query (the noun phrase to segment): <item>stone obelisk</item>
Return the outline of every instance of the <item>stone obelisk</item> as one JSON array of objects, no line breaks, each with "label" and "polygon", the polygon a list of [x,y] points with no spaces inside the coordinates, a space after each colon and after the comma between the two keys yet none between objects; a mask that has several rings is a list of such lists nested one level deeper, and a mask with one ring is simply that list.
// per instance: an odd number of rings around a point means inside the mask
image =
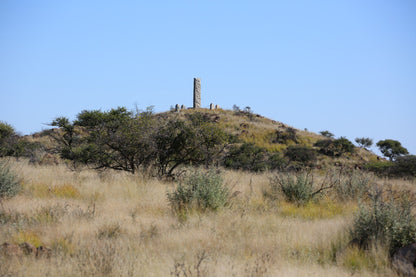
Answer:
[{"label": "stone obelisk", "polygon": [[200,108],[201,106],[201,83],[200,78],[194,78],[193,95],[193,108],[196,109]]}]

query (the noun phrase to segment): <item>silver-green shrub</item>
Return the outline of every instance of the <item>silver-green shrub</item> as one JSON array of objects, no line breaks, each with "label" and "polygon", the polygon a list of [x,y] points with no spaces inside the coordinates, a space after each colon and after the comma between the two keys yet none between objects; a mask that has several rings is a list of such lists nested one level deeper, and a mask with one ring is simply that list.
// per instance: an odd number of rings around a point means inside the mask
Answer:
[{"label": "silver-green shrub", "polygon": [[229,192],[228,188],[223,184],[223,180],[220,174],[216,173],[213,169],[205,173],[198,171],[192,173],[179,183],[175,190],[167,193],[167,198],[172,209],[177,212],[181,212],[193,209],[203,210],[216,210],[226,205],[228,200]]},{"label": "silver-green shrub", "polygon": [[20,191],[21,187],[18,178],[10,169],[9,165],[4,162],[5,161],[0,161],[0,199],[5,198],[9,198],[14,196]]},{"label": "silver-green shrub", "polygon": [[414,202],[410,197],[408,192],[395,192],[389,191],[380,187],[373,187],[369,193],[370,201],[365,204],[361,204],[358,211],[355,216],[353,225],[350,231],[352,239],[357,242],[362,247],[366,247],[373,243],[380,244],[387,246],[391,254],[397,249],[403,246],[407,245],[416,241],[416,220],[412,213],[412,206]]},{"label": "silver-green shrub", "polygon": [[302,204],[306,203],[311,200],[317,195],[316,191],[317,191],[314,185],[313,178],[310,174],[306,173],[302,173],[298,174],[278,174],[271,180],[270,185],[270,191],[268,195],[271,197],[277,198],[278,193],[281,192],[288,202],[294,202],[298,204]]}]

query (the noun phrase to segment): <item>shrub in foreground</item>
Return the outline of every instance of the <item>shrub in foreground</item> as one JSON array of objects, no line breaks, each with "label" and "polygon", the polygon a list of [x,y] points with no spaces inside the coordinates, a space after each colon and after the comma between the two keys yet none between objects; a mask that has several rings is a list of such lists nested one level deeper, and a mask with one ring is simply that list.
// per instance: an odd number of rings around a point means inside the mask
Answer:
[{"label": "shrub in foreground", "polygon": [[264,195],[268,197],[276,200],[281,192],[287,201],[292,202],[299,204],[304,204],[308,202],[313,199],[316,195],[312,175],[305,173],[301,173],[299,174],[279,174],[274,177],[270,182],[270,191],[264,193]]},{"label": "shrub in foreground", "polygon": [[203,210],[216,210],[226,205],[229,194],[228,188],[223,185],[223,181],[221,175],[212,170],[205,173],[196,171],[184,178],[183,182],[180,182],[174,191],[167,193],[167,198],[172,209],[177,212],[181,212],[193,209]]},{"label": "shrub in foreground", "polygon": [[361,247],[366,247],[372,244],[384,245],[389,249],[390,253],[403,246],[407,245],[416,241],[416,221],[412,214],[411,210],[413,202],[410,198],[408,193],[394,193],[378,187],[374,187],[369,193],[370,201],[366,205],[361,205],[354,219],[354,223],[350,232],[352,239],[358,242]]},{"label": "shrub in foreground", "polygon": [[2,198],[6,198],[15,196],[20,190],[21,188],[17,176],[11,171],[9,166],[4,162],[0,162],[0,199]]}]

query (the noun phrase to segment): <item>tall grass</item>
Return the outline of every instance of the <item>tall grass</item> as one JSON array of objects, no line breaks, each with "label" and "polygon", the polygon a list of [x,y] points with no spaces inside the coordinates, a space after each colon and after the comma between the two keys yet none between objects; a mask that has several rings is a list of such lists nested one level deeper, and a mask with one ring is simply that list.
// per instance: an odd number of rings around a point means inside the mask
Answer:
[{"label": "tall grass", "polygon": [[[24,160],[11,164],[16,168],[23,183],[23,192],[12,198],[4,200],[5,208],[0,215],[0,243],[28,240],[52,248],[52,258],[22,257],[18,259],[0,255],[0,276],[173,276],[185,273],[192,276],[228,276],[351,276],[352,272],[360,276],[396,276],[389,266],[377,262],[354,266],[349,265],[360,261],[362,255],[369,257],[367,252],[363,252],[341,255],[348,244],[348,239],[339,239],[340,235],[348,238],[348,228],[353,225],[352,211],[348,211],[349,203],[344,201],[332,202],[332,197],[325,197],[320,201],[310,203],[311,215],[302,215],[301,206],[290,204],[282,197],[276,202],[263,197],[262,190],[269,186],[270,173],[253,174],[235,171],[225,171],[222,175],[222,185],[229,191],[238,192],[227,198],[227,207],[218,212],[201,212],[189,213],[186,221],[181,221],[173,212],[165,191],[175,191],[176,184],[155,179],[119,172],[71,171],[62,166],[30,166]],[[76,197],[60,196],[55,193],[36,194],[39,185],[49,188],[62,187],[66,184],[70,185],[80,193]],[[333,214],[321,214],[320,210],[327,207]],[[289,206],[287,213],[283,212],[283,202]],[[400,186],[408,184],[401,180]]]}]

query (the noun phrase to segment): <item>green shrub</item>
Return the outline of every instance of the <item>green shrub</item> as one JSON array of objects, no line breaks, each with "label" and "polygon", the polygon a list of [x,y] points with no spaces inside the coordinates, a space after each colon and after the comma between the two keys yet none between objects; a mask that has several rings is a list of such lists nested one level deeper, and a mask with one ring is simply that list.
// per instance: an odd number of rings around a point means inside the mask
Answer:
[{"label": "green shrub", "polygon": [[290,141],[292,141],[296,143],[298,143],[297,136],[297,130],[293,128],[289,127],[285,129],[287,130],[286,131],[282,131],[278,130],[275,132],[275,137],[272,142],[275,143],[286,144]]},{"label": "green shrub", "polygon": [[334,139],[326,139],[317,141],[313,146],[318,147],[320,152],[325,155],[330,156],[340,156],[345,153],[353,153],[354,149],[354,145],[347,139],[344,137],[340,137],[342,138]]},{"label": "green shrub", "polygon": [[405,156],[401,156],[397,157],[395,161],[392,169],[394,174],[398,176],[411,176],[416,177],[416,156],[414,155],[407,155]]},{"label": "green shrub", "polygon": [[13,127],[9,124],[5,122],[0,121],[0,157],[9,156],[13,155],[14,151],[14,145],[16,144],[18,136],[15,131]]},{"label": "green shrub", "polygon": [[216,210],[226,205],[229,194],[228,188],[223,185],[223,181],[221,175],[212,170],[211,170],[206,173],[198,172],[194,172],[181,181],[173,192],[168,192],[167,195],[168,200],[171,207],[174,211],[179,213],[193,209],[203,210],[201,211],[210,210]]},{"label": "green shrub", "polygon": [[409,196],[409,192],[394,193],[390,191],[384,190],[380,187],[374,187],[369,193],[370,203],[360,205],[358,212],[355,216],[353,225],[350,231],[352,239],[358,242],[361,247],[367,247],[372,243],[384,245],[389,249],[390,253],[401,247],[409,244],[415,242],[416,238],[416,221],[412,214],[411,208],[413,204]]},{"label": "green shrub", "polygon": [[274,154],[270,154],[267,161],[267,167],[269,170],[282,169],[286,167],[288,162],[287,161],[283,156],[281,153],[272,153]]},{"label": "green shrub", "polygon": [[416,155],[406,155],[404,156],[399,156],[393,161],[375,161],[367,163],[364,167],[364,169],[371,171],[377,174],[377,175],[386,176],[410,177],[416,177]]},{"label": "green shrub", "polygon": [[286,150],[285,155],[290,161],[294,162],[298,162],[302,164],[303,165],[313,165],[316,160],[316,154],[315,150],[309,147],[297,145],[290,145]]},{"label": "green shrub", "polygon": [[385,176],[389,175],[393,167],[393,162],[389,161],[383,161],[379,160],[377,161],[373,161],[368,163],[364,165],[364,169],[371,171],[377,174],[377,175],[381,175]]},{"label": "green shrub", "polygon": [[313,199],[317,195],[316,191],[314,187],[313,179],[311,175],[306,173],[301,173],[299,174],[279,174],[273,178],[270,182],[270,192],[265,194],[274,199],[278,198],[279,193],[282,193],[286,200],[290,202],[294,202],[298,204],[304,204],[308,202]]},{"label": "green shrub", "polygon": [[17,176],[11,171],[9,166],[4,162],[0,162],[0,199],[3,198],[7,198],[15,196],[20,190],[21,188]]},{"label": "green shrub", "polygon": [[223,164],[227,168],[231,169],[251,171],[258,172],[268,170],[280,169],[284,168],[287,164],[286,160],[281,153],[271,153],[267,151],[267,150],[252,143],[243,143],[241,146],[235,145],[230,149],[229,153],[225,156]]},{"label": "green shrub", "polygon": [[224,167],[232,169],[239,169],[258,172],[259,171],[263,171],[267,169],[267,151],[264,149],[252,143],[244,143],[240,146],[233,146],[224,160]]}]

